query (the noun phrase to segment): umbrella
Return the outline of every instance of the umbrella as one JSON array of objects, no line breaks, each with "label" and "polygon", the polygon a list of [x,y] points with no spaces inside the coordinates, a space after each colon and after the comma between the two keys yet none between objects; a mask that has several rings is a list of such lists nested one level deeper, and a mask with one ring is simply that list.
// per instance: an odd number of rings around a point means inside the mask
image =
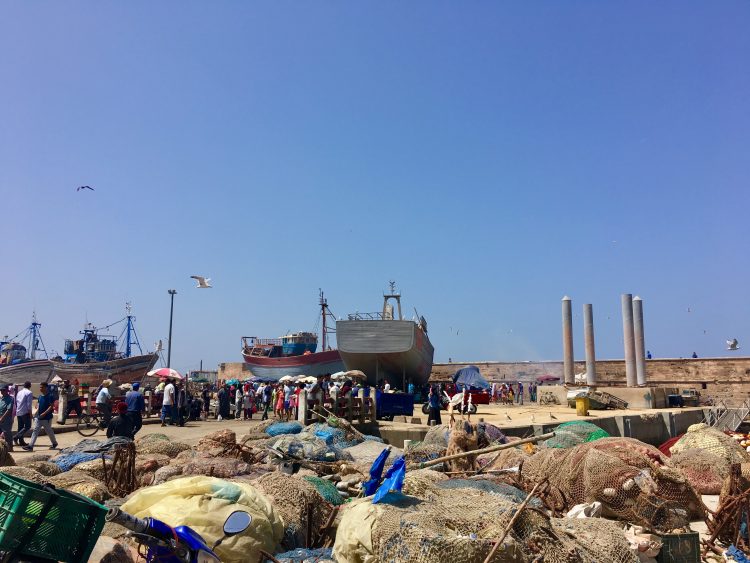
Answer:
[{"label": "umbrella", "polygon": [[145,375],[150,376],[154,376],[164,378],[171,378],[183,380],[183,376],[177,371],[171,368],[161,368],[154,370],[150,371]]},{"label": "umbrella", "polygon": [[365,373],[359,370],[351,370],[344,373],[345,377],[345,378],[352,379],[360,379],[364,380],[368,378],[367,377]]},{"label": "umbrella", "polygon": [[54,384],[57,383],[62,383],[63,381],[61,377],[60,379],[60,376],[56,374],[49,382]]},{"label": "umbrella", "polygon": [[291,381],[294,379],[291,375],[287,375],[282,377],[277,381],[284,383],[283,382]]},{"label": "umbrella", "polygon": [[344,371],[339,371],[331,375],[332,379],[337,379],[341,377],[345,376],[346,372]]}]

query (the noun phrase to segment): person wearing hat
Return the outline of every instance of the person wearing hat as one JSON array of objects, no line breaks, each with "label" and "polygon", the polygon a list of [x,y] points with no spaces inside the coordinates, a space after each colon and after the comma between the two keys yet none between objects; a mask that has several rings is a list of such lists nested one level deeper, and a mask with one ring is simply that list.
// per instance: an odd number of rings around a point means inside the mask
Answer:
[{"label": "person wearing hat", "polygon": [[142,427],[142,414],[145,410],[145,400],[143,395],[140,391],[140,384],[136,382],[132,384],[132,390],[126,393],[125,400],[127,407],[127,415],[130,420],[132,428],[132,433],[133,437]]},{"label": "person wearing hat", "polygon": [[117,414],[108,424],[106,433],[107,438],[118,437],[124,437],[129,439],[133,439],[133,427],[130,419],[128,415],[128,407],[126,403],[120,402],[117,406]]},{"label": "person wearing hat", "polygon": [[50,449],[57,449],[58,445],[56,437],[52,428],[52,421],[54,405],[54,397],[49,390],[47,383],[42,383],[40,386],[40,394],[38,398],[37,410],[34,416],[35,420],[34,428],[31,439],[28,445],[21,446],[23,450],[32,451],[41,429],[43,429],[52,442]]},{"label": "person wearing hat", "polygon": [[6,383],[0,386],[0,431],[2,431],[9,451],[13,451],[13,435],[12,431],[13,421],[13,412],[14,402],[9,392],[9,387]]},{"label": "person wearing hat", "polygon": [[16,415],[18,423],[18,428],[13,440],[18,446],[25,446],[24,435],[31,430],[31,417],[33,398],[33,394],[30,389],[31,385],[31,381],[26,381],[21,389],[16,393]]},{"label": "person wearing hat", "polygon": [[102,420],[101,425],[103,428],[107,428],[112,417],[111,400],[112,399],[109,388],[113,380],[107,379],[102,382],[100,390],[97,395],[96,400],[96,410],[100,413]]}]

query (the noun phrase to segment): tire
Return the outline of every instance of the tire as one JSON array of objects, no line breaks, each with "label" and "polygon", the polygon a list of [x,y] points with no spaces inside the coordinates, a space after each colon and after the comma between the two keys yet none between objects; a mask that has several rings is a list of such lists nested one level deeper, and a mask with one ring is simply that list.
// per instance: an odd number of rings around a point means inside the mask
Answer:
[{"label": "tire", "polygon": [[99,429],[99,417],[88,413],[83,413],[83,415],[77,419],[77,430],[80,435],[88,437],[96,434]]},{"label": "tire", "polygon": [[422,410],[421,408],[423,414],[428,415],[429,413],[429,406],[426,402],[424,405],[423,403]]},{"label": "tire", "polygon": [[469,405],[468,412],[468,414],[476,414],[477,412],[477,407],[476,405],[472,403],[473,404]]}]

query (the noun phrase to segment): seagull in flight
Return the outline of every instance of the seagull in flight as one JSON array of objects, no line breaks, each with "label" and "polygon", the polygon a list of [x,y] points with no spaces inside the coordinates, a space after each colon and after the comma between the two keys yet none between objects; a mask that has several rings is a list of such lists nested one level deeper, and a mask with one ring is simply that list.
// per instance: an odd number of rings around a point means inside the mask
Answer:
[{"label": "seagull in flight", "polygon": [[192,275],[191,278],[197,280],[198,284],[197,282],[196,288],[210,288],[213,286],[209,283],[211,280],[211,278],[207,278],[202,276]]},{"label": "seagull in flight", "polygon": [[87,185],[85,186],[79,186],[76,190],[77,192],[83,189],[87,189],[93,191],[95,189]]},{"label": "seagull in flight", "polygon": [[739,350],[740,348],[738,341],[735,337],[734,339],[726,341],[727,345],[727,350],[734,351]]}]

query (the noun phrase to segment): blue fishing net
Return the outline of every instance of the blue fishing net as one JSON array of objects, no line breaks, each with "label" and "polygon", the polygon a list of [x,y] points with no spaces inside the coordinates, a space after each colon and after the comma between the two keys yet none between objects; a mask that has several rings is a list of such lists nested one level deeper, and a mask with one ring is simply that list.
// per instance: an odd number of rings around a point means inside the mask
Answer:
[{"label": "blue fishing net", "polygon": [[301,432],[303,428],[302,424],[296,421],[291,421],[289,422],[278,422],[271,425],[265,430],[266,434],[273,437],[281,435],[292,434],[297,434]]},{"label": "blue fishing net", "polygon": [[49,460],[56,464],[63,472],[68,471],[81,463],[101,458],[101,454],[93,453],[73,453],[69,454],[61,455]]}]

